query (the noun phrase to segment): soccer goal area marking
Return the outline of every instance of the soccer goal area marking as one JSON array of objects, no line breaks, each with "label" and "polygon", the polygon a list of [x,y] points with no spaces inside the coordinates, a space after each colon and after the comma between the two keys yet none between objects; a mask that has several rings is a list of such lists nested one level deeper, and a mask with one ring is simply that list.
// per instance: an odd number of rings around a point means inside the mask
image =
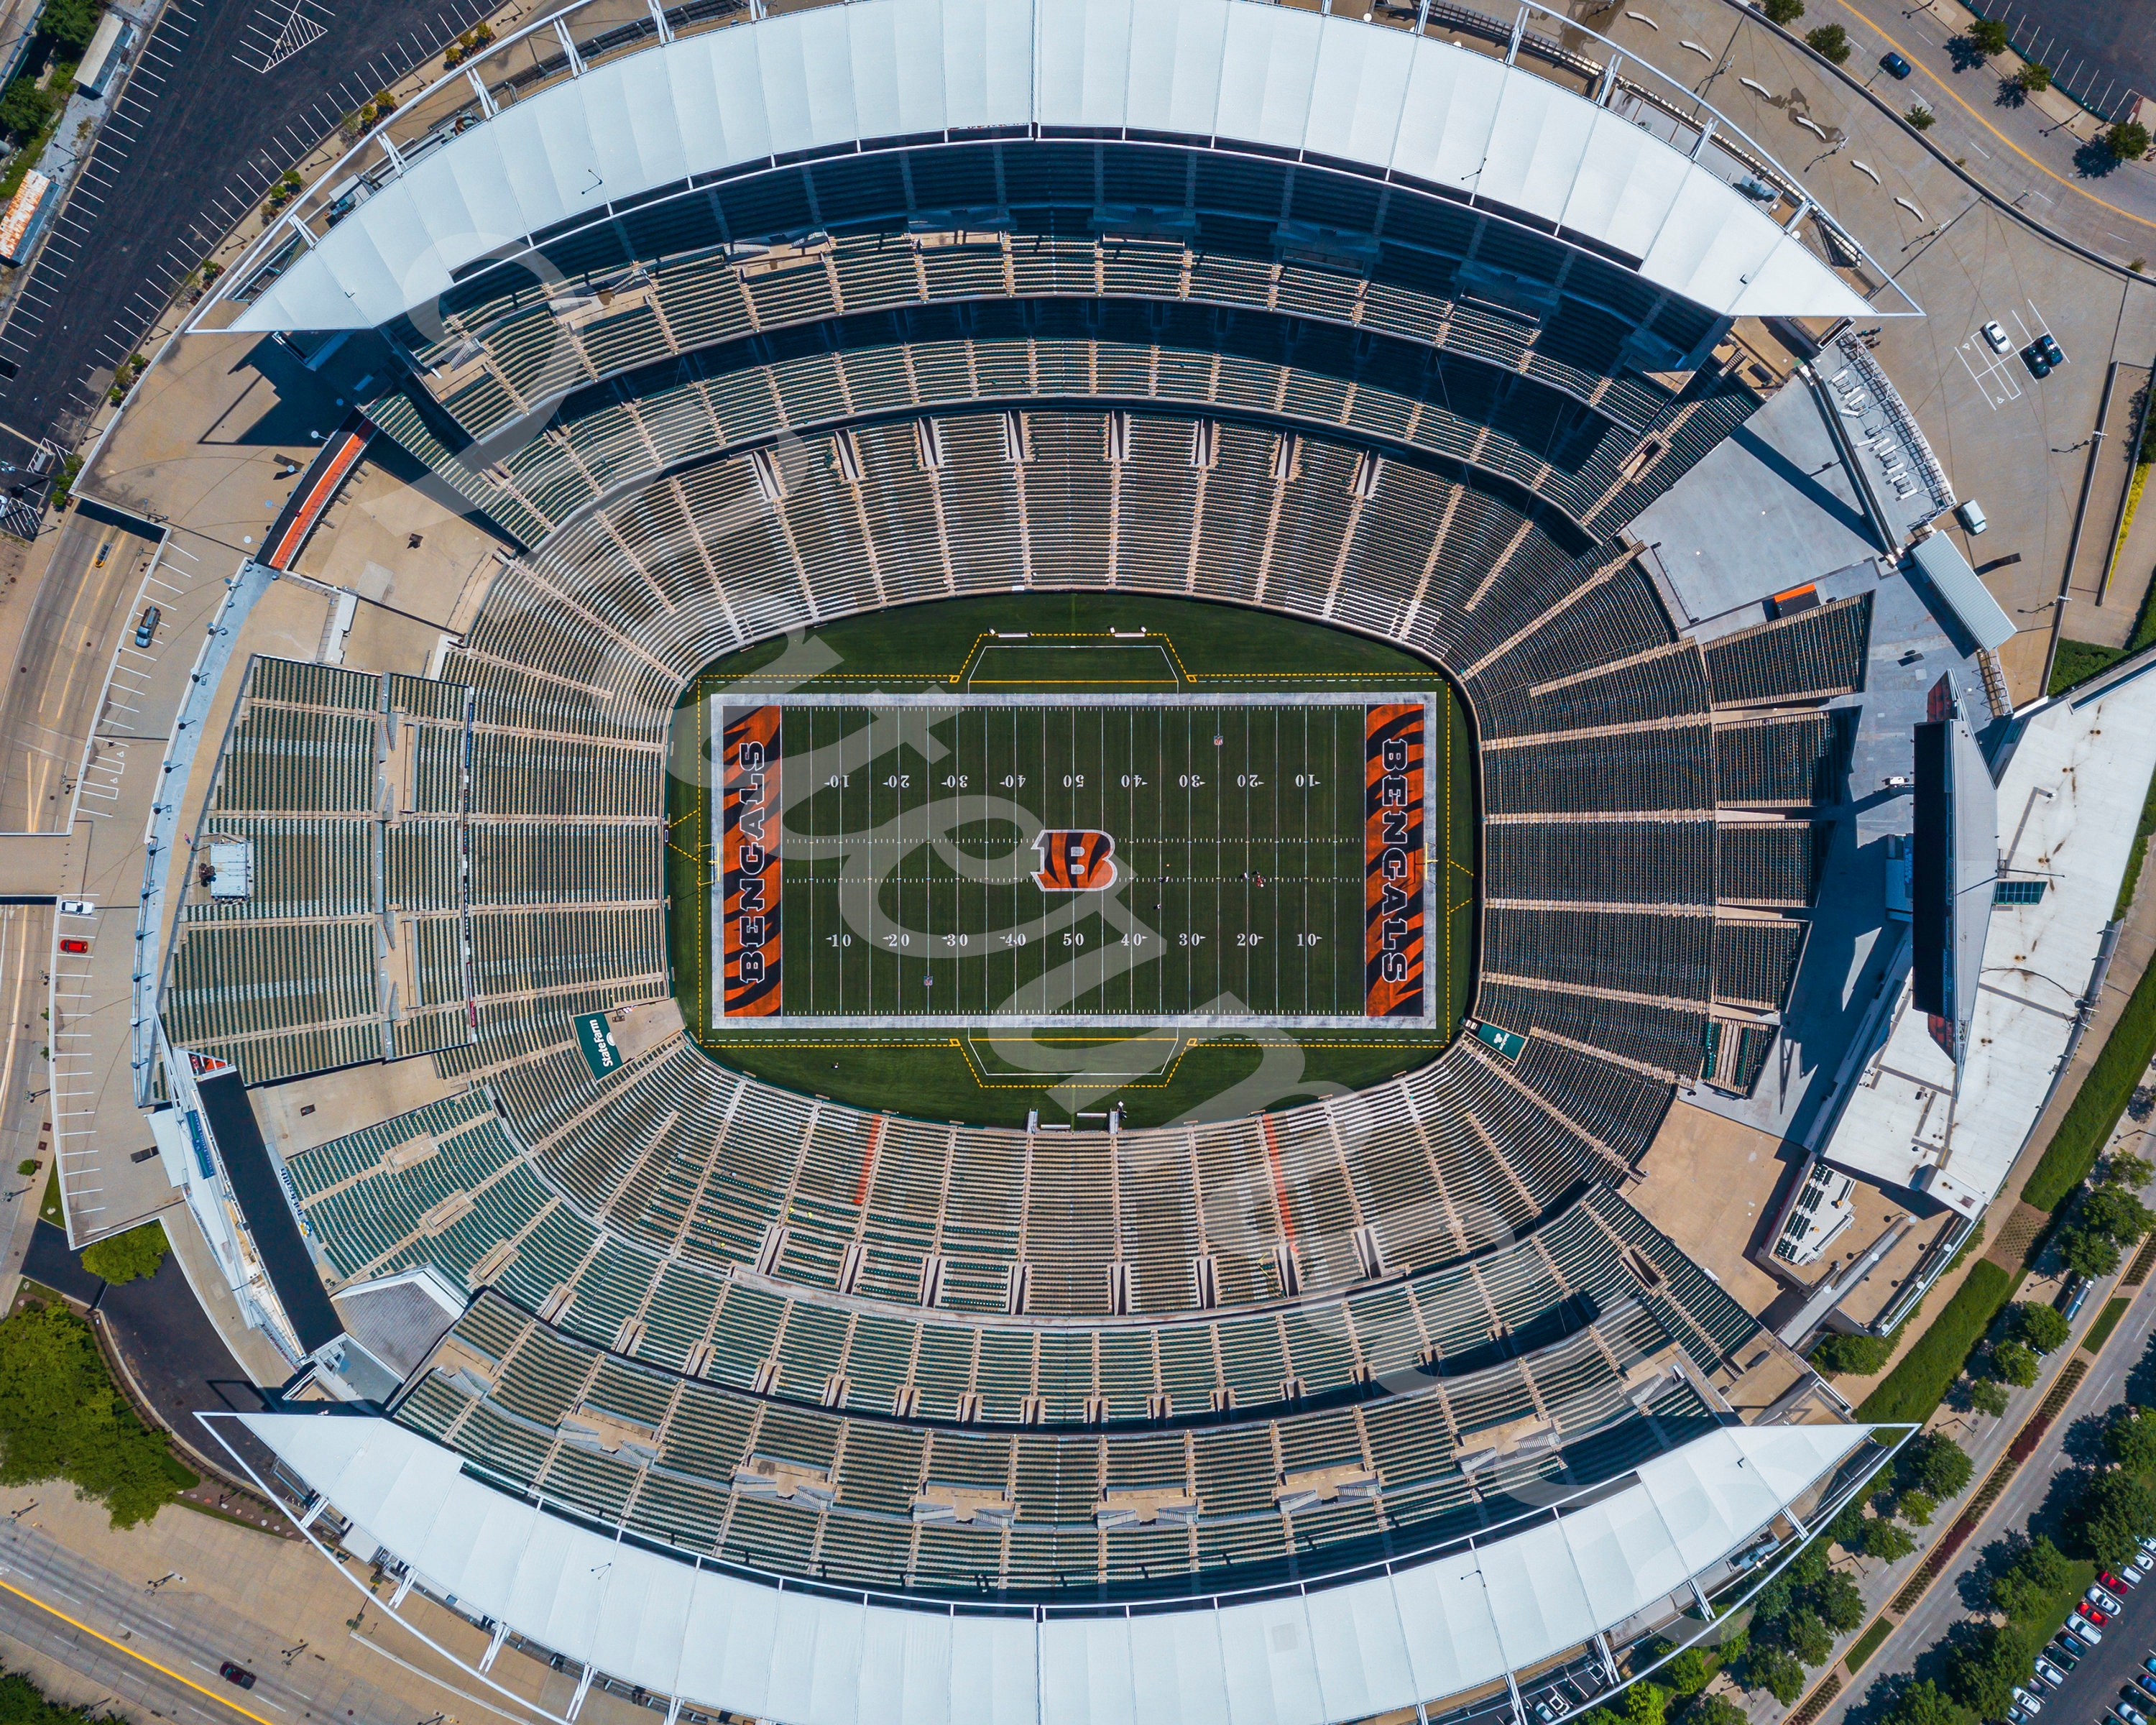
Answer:
[{"label": "soccer goal area marking", "polygon": [[[1091,1025],[1431,1029],[1440,988],[1429,947],[1441,860],[1432,759],[1441,762],[1447,699],[1436,692],[1260,694],[990,692],[995,654],[975,652],[963,691],[921,696],[791,695],[709,703],[714,1027]],[[1038,685],[1038,660],[1012,675]]]}]

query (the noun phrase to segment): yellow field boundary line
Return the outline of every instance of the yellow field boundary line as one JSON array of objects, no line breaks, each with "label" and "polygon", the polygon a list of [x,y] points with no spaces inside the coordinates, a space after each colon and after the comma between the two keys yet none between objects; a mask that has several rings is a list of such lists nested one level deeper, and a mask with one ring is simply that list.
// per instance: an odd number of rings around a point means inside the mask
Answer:
[{"label": "yellow field boundary line", "polygon": [[5,1581],[0,1581],[0,1588],[122,1654],[156,1671],[260,1725],[278,1725],[274,1722],[238,1704],[228,1697],[185,1676],[116,1639],[95,1630],[33,1594]]}]

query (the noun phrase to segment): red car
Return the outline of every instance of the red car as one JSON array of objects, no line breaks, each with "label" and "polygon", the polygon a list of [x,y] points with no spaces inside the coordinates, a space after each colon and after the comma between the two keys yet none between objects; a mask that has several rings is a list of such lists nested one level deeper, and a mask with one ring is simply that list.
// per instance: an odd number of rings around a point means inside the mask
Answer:
[{"label": "red car", "polygon": [[73,955],[87,955],[90,950],[89,943],[86,940],[76,937],[65,937],[59,942],[60,951],[64,953]]},{"label": "red car", "polygon": [[2133,1583],[2110,1572],[2099,1570],[2097,1576],[2097,1583],[2114,1594],[2121,1594],[2132,1589]]},{"label": "red car", "polygon": [[2085,1601],[2076,1608],[2077,1615],[2083,1616],[2100,1629],[2107,1626],[2111,1621],[2111,1615],[2092,1603]]}]

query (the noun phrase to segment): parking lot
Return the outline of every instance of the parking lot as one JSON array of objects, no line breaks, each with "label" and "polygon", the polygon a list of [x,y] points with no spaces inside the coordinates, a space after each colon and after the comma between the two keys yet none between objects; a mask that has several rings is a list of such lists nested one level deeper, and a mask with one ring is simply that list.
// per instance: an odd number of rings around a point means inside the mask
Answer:
[{"label": "parking lot", "polygon": [[[2130,1688],[2140,1697],[2137,1713],[2156,1717],[2156,1692],[2134,1686],[2137,1676],[2148,1677],[2149,1684],[2156,1686],[2156,1676],[2146,1668],[2156,1651],[2156,1576],[2123,1596],[2123,1609],[2102,1631],[2102,1643],[2088,1651],[2057,1686],[2026,1684],[2042,1702],[2041,1717],[2032,1725],[2096,1725]],[[2046,1658],[2056,1661],[2056,1654],[2047,1649]],[[2121,1725],[2120,1716],[2113,1715],[2110,1725]]]}]

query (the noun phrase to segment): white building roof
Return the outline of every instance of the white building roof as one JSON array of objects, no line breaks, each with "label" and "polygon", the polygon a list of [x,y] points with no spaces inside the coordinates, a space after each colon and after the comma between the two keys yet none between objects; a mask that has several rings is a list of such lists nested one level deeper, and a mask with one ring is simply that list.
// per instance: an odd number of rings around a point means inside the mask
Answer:
[{"label": "white building roof", "polygon": [[964,1614],[776,1588],[613,1540],[465,1476],[456,1454],[381,1417],[264,1414],[240,1415],[245,1426],[355,1525],[346,1545],[365,1554],[377,1544],[408,1564],[428,1589],[605,1674],[699,1707],[811,1725],[1323,1725],[1461,1692],[1574,1646],[1653,1605],[1749,1541],[1868,1436],[1868,1426],[1722,1427],[1639,1466],[1630,1483],[1481,1546],[1464,1545],[1331,1587],[1127,1615]]},{"label": "white building roof", "polygon": [[462,265],[540,230],[692,176],[860,140],[1009,126],[1127,129],[1313,152],[1501,201],[1642,259],[1645,279],[1720,313],[1861,316],[1872,309],[1804,245],[1715,173],[1620,116],[1527,70],[1437,39],[1241,0],[865,0],[767,18],[624,54],[535,93],[407,165],[245,307],[234,327],[252,331],[368,327],[433,300]]},{"label": "white building roof", "polygon": [[1994,906],[1958,1094],[1952,1059],[1932,1036],[1925,1015],[1910,1010],[1906,979],[1887,1040],[1858,1082],[1823,1153],[1835,1165],[1885,1183],[1923,1189],[1967,1216],[1979,1214],[1997,1193],[2043,1109],[2074,1029],[2078,1004],[2089,991],[2156,758],[2156,658],[2131,675],[2083,697],[2047,703],[2028,715],[1998,787],[1999,878],[2048,882],[2040,902]]}]

